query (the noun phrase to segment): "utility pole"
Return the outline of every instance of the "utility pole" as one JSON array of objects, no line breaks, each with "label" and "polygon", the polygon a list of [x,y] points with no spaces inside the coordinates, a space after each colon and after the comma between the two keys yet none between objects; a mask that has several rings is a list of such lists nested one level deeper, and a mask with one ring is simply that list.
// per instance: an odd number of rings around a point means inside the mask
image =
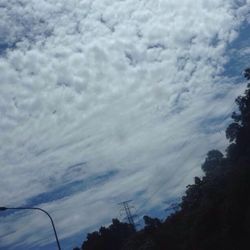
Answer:
[{"label": "utility pole", "polygon": [[129,224],[132,225],[134,229],[136,229],[133,217],[134,217],[131,212],[131,208],[132,208],[129,203],[133,202],[131,201],[133,200],[126,200],[128,201],[124,201],[120,203],[117,204],[121,206],[122,211],[126,213],[126,217]]}]

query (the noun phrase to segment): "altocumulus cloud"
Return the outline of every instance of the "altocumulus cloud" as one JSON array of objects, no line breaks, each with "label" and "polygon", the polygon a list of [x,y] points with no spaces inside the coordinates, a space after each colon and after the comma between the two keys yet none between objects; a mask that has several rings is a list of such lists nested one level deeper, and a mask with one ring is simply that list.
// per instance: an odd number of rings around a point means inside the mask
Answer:
[{"label": "altocumulus cloud", "polygon": [[[122,1],[106,0],[36,0],[2,0],[0,4],[0,64],[1,80],[0,103],[0,144],[1,206],[36,205],[48,210],[55,219],[60,238],[66,239],[109,220],[118,214],[116,203],[124,199],[134,198],[141,213],[162,208],[165,202],[181,195],[187,183],[192,181],[193,176],[201,174],[199,167],[204,154],[211,148],[223,149],[225,142],[223,131],[227,124],[233,107],[233,100],[244,88],[243,84],[235,84],[222,73],[227,62],[226,49],[237,37],[241,23],[249,21],[249,0],[186,0],[182,1],[162,0],[126,0]],[[48,224],[42,216],[19,213],[15,213],[1,218],[1,247],[22,249],[43,246],[52,242],[51,232],[47,230]]]}]

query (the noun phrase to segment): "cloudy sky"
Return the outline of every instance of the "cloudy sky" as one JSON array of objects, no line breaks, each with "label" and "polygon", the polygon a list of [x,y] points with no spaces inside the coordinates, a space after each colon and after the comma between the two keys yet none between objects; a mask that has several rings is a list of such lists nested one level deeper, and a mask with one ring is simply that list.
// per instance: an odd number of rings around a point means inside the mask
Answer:
[{"label": "cloudy sky", "polygon": [[[164,209],[185,191],[185,186],[193,181],[193,177],[202,175],[200,166],[207,151],[214,148],[224,150],[226,143],[224,129],[230,121],[230,114],[235,107],[234,100],[245,88],[240,74],[249,61],[250,51],[250,14],[250,0],[70,0],[0,0],[0,160],[1,206],[36,206],[47,210],[54,218],[59,237],[65,250],[81,243],[86,233],[110,222],[113,217],[123,218],[116,203],[132,198],[139,218],[144,214],[163,214]],[[0,220],[0,249],[51,249],[55,247],[53,233],[47,217],[39,212],[1,213]]]}]

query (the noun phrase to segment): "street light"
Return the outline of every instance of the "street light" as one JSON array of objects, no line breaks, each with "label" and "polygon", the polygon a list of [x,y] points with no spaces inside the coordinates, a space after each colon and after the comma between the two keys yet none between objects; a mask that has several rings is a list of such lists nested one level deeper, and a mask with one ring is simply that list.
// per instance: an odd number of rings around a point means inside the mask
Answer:
[{"label": "street light", "polygon": [[40,208],[36,207],[0,207],[0,211],[11,210],[38,210],[46,214],[50,219],[54,232],[57,244],[59,250],[61,250],[60,244],[59,241],[56,230],[54,223],[52,218],[48,212]]}]

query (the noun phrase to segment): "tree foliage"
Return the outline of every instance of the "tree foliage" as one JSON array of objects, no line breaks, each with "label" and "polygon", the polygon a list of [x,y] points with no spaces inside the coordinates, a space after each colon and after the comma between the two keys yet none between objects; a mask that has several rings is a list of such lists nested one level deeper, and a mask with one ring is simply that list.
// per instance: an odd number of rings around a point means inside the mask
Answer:
[{"label": "tree foliage", "polygon": [[108,228],[102,227],[97,231],[90,233],[87,235],[87,239],[83,242],[82,249],[83,250],[116,250],[121,249],[122,245],[124,244],[125,240],[135,233],[134,229],[130,224],[126,223],[122,223],[117,219],[113,219],[111,224]]},{"label": "tree foliage", "polygon": [[215,169],[222,165],[223,161],[223,154],[218,150],[212,150],[207,153],[207,156],[204,163],[203,162],[202,167],[201,165],[203,171],[207,174],[208,174],[215,171]]}]

